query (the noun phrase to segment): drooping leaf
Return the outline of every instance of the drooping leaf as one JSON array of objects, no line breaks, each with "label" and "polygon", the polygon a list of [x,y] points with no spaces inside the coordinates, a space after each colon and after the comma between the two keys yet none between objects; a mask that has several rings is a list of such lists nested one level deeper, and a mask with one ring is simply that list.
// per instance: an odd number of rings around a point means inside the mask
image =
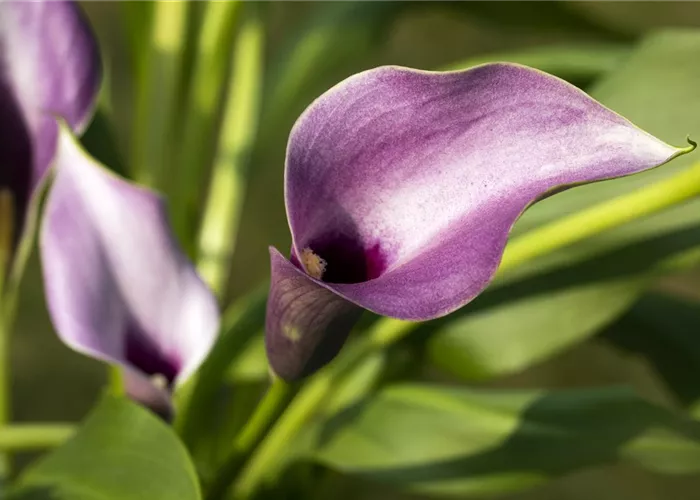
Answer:
[{"label": "drooping leaf", "polygon": [[[523,368],[597,332],[623,314],[666,267],[670,259],[686,254],[683,267],[698,262],[700,242],[700,198],[604,233],[551,254],[502,277],[487,293],[452,318],[455,322],[442,322],[424,327],[436,330],[431,339],[431,359],[435,364],[467,378],[495,376]],[[700,30],[665,31],[651,36],[616,70],[592,89],[593,96],[655,135],[673,143],[700,129],[700,102],[694,97],[700,82],[700,65],[688,64],[700,48]],[[686,168],[698,156],[688,155],[658,169],[633,176],[580,187],[555,195],[530,208],[515,226],[514,237],[552,220],[668,177]]]},{"label": "drooping leaf", "polygon": [[390,483],[402,489],[463,498],[520,490],[583,467],[626,461],[669,472],[698,471],[700,455],[697,424],[674,415],[641,399],[632,392],[622,388],[587,389],[557,392],[472,390],[411,385],[389,387],[363,403],[338,415],[317,435],[315,459],[343,472]]},{"label": "drooping leaf", "polygon": [[14,500],[160,500],[199,500],[201,496],[195,472],[185,449],[171,429],[152,413],[127,400],[107,396],[99,404],[72,439],[28,469],[20,479],[10,498]]},{"label": "drooping leaf", "polygon": [[668,387],[682,405],[689,408],[695,416],[699,416],[700,390],[697,381],[700,377],[700,336],[698,332],[700,325],[700,305],[687,300],[656,292],[645,295],[641,300],[613,325],[605,331],[603,337],[625,351],[643,356],[653,365]]}]

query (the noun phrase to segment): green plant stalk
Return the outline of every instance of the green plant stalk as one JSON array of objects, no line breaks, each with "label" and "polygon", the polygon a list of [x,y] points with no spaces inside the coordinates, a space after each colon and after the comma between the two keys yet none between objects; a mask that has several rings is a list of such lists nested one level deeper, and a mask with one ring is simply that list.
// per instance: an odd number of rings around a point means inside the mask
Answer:
[{"label": "green plant stalk", "polygon": [[253,414],[244,427],[234,440],[232,451],[217,475],[206,496],[207,500],[215,500],[223,498],[227,491],[230,483],[230,478],[235,476],[245,462],[250,453],[259,443],[273,424],[284,410],[294,394],[294,386],[287,383],[280,379],[275,377],[260,403]]},{"label": "green plant stalk", "polygon": [[165,166],[171,158],[169,145],[171,141],[172,122],[176,114],[176,100],[181,68],[182,56],[186,41],[188,2],[178,0],[154,2],[148,53],[142,61],[136,61],[137,67],[136,109],[132,147],[132,166],[137,180],[148,186],[162,189],[165,179]]},{"label": "green plant stalk", "polygon": [[[0,431],[6,428],[10,420],[11,412],[11,403],[10,358],[10,325],[12,324],[11,313],[6,308],[1,299],[3,295],[0,295]],[[0,446],[0,485],[8,478],[11,473],[11,457],[9,453]]]},{"label": "green plant stalk", "polygon": [[0,450],[7,452],[28,451],[37,450],[55,447],[61,445],[75,433],[76,429],[74,425],[68,424],[15,424],[15,425],[0,427]]},{"label": "green plant stalk", "polygon": [[264,321],[268,284],[231,305],[223,316],[221,334],[211,352],[192,380],[188,385],[177,391],[175,401],[178,409],[174,426],[184,443],[191,449],[196,445],[197,431],[203,427],[215,404],[217,397],[220,383],[230,365],[243,350],[252,336],[258,333]]},{"label": "green plant stalk", "polygon": [[206,175],[210,160],[209,151],[213,142],[211,138],[215,131],[218,118],[218,107],[228,75],[227,68],[233,46],[233,38],[235,31],[235,23],[241,2],[237,1],[226,1],[222,2],[209,2],[204,5],[204,16],[197,44],[195,62],[190,90],[185,106],[181,140],[183,145],[181,151],[182,157],[178,169],[179,175],[173,190],[173,199],[178,202],[172,206],[172,218],[175,229],[181,241],[190,241],[192,212],[196,212],[199,198],[202,174]]},{"label": "green plant stalk", "polygon": [[[700,194],[700,161],[686,170],[667,179],[546,224],[514,239],[506,248],[498,273],[506,272],[534,259],[597,234],[694,198]],[[375,350],[382,349],[400,340],[417,327],[419,323],[389,318],[383,318],[377,321],[367,336],[348,349],[346,353],[311,379],[302,389],[254,453],[234,487],[234,497],[238,500],[250,499],[265,481],[276,473],[275,460],[282,455],[286,444],[290,442],[329,395],[338,382],[362,359]],[[695,146],[691,145],[678,153],[683,155],[693,150]]]},{"label": "green plant stalk", "polygon": [[245,185],[250,154],[255,138],[260,108],[264,47],[264,25],[259,6],[253,2],[243,4],[243,17],[232,56],[230,85],[210,184],[208,197],[198,241],[198,269],[201,275],[219,297],[224,295],[229,273],[230,259],[234,251],[239,221],[244,199]]}]

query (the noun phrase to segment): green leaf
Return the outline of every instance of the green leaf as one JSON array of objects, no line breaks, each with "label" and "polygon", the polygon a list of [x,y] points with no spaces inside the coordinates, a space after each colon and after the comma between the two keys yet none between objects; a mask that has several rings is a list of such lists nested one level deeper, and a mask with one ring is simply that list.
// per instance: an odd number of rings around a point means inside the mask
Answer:
[{"label": "green leaf", "polygon": [[[700,261],[700,200],[694,200],[589,239],[551,254],[502,277],[479,299],[448,319],[423,327],[433,333],[430,342],[430,359],[436,365],[468,379],[491,377],[521,369],[596,333],[626,312],[656,278],[671,268],[686,267]],[[681,30],[660,33],[647,38],[621,67],[595,86],[592,95],[646,130],[671,143],[681,143],[686,134],[700,133],[700,101],[695,97],[700,84],[700,65],[689,63],[700,50],[700,31]],[[579,187],[555,195],[535,205],[527,211],[513,229],[516,235],[562,216],[670,176],[699,158],[692,154],[657,169],[633,176]]]},{"label": "green leaf", "polygon": [[605,332],[604,338],[620,348],[634,354],[644,356],[653,366],[680,403],[691,410],[696,417],[700,417],[700,388],[696,382],[700,377],[700,337],[697,332],[700,321],[700,305],[691,301],[659,293],[651,293],[646,295],[630,310]]},{"label": "green leaf", "polygon": [[670,472],[692,472],[700,469],[700,443],[693,438],[698,436],[698,425],[650,404],[624,388],[589,389],[556,392],[471,390],[413,385],[401,385],[388,388],[362,404],[340,414],[325,427],[317,438],[315,459],[340,471],[390,483],[400,488],[443,496],[467,497],[520,490],[577,469],[623,460]]},{"label": "green leaf", "polygon": [[21,477],[10,498],[14,500],[38,499],[67,500],[196,500],[201,498],[197,477],[185,449],[171,429],[152,413],[127,400],[106,396],[89,416],[76,435],[64,445],[42,459]]},{"label": "green leaf", "polygon": [[601,283],[583,284],[550,293],[536,294],[464,316],[449,322],[432,337],[428,345],[430,357],[437,365],[455,375],[468,380],[479,380],[517,371],[542,360],[586,338],[608,324],[614,316],[624,313],[639,296],[640,280],[636,278],[626,279],[622,278]]}]

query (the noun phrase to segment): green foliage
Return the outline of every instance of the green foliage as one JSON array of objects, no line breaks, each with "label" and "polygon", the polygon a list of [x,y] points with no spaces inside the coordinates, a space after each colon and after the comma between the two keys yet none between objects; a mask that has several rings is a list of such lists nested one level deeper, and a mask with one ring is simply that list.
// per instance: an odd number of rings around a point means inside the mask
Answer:
[{"label": "green foliage", "polygon": [[314,458],[332,467],[375,480],[386,481],[398,487],[439,496],[457,496],[464,498],[518,490],[580,468],[623,460],[642,463],[655,469],[689,472],[698,470],[700,462],[700,426],[650,404],[628,390],[620,388],[591,389],[554,392],[532,390],[520,391],[498,391],[443,388],[418,385],[400,385],[387,388],[368,400],[340,414],[318,431]]},{"label": "green foliage", "polygon": [[[429,332],[434,330],[429,343],[429,355],[436,365],[467,379],[486,378],[520,370],[597,333],[627,311],[656,278],[665,272],[697,263],[700,256],[700,199],[686,203],[553,253],[506,276],[472,304],[450,318],[425,327]],[[611,73],[593,88],[592,95],[646,130],[671,143],[680,143],[686,134],[700,131],[700,102],[695,97],[700,81],[700,67],[684,63],[700,50],[700,32],[681,30],[657,34],[644,41],[619,70]],[[515,226],[514,234],[519,234],[562,216],[668,177],[686,167],[695,158],[691,155],[661,168],[635,176],[580,187],[554,196],[532,207]],[[681,255],[688,256],[679,266],[671,263]],[[660,84],[668,91],[659,93]]]},{"label": "green foliage", "polygon": [[10,497],[14,500],[196,500],[201,498],[197,477],[185,449],[171,429],[150,412],[129,401],[106,396],[86,420],[77,434],[64,445],[46,456],[24,473]]}]

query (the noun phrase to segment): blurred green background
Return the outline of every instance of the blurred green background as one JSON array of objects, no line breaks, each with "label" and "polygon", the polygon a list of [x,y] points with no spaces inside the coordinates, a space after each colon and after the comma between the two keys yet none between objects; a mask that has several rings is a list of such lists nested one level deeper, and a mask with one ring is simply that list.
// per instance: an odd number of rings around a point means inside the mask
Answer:
[{"label": "blurred green background", "polygon": [[[296,117],[318,94],[355,72],[387,63],[426,69],[462,67],[464,61],[502,59],[501,55],[549,50],[545,63],[639,125],[675,145],[682,145],[686,133],[700,140],[700,2],[478,2],[344,3],[272,2],[265,4],[266,52],[262,118],[250,164],[248,189],[229,288],[229,298],[238,297],[268,277],[268,245],[286,249],[290,243],[283,204],[282,183],[286,137]],[[573,261],[588,284],[599,284],[596,272],[625,269],[622,277],[600,279],[606,283],[569,299],[543,292],[537,310],[526,308],[522,314],[502,314],[480,326],[478,315],[500,305],[496,290],[466,308],[465,318],[478,317],[465,327],[479,335],[501,338],[497,351],[488,351],[469,375],[458,371],[464,361],[439,354],[452,349],[448,334],[443,344],[419,333],[395,350],[401,378],[461,382],[473,387],[552,388],[629,385],[656,403],[692,411],[700,390],[700,272],[694,263],[651,275],[643,274],[664,257],[698,247],[700,212],[684,206],[619,232],[613,237],[594,240],[524,270],[523,274]],[[17,421],[79,420],[86,414],[105,382],[103,366],[69,350],[58,341],[50,325],[43,300],[38,263],[34,257],[25,278],[13,348],[14,412]],[[508,498],[540,500],[629,499],[649,500],[700,499],[700,477],[663,475],[632,465],[612,464],[588,468]],[[110,128],[118,151],[129,151],[133,117],[133,52],[127,35],[135,18],[125,17],[122,2],[82,2],[99,39],[109,77]],[[656,172],[629,183],[573,191],[542,203],[517,226],[516,232],[600,199],[605,199],[661,176]],[[334,478],[332,493],[320,492],[318,498],[406,498],[386,487],[352,478]],[[516,339],[538,335],[543,339],[541,352],[520,363]],[[549,323],[541,318],[578,307],[584,312]],[[297,49],[307,43],[323,57],[305,59]],[[599,318],[595,315],[618,300],[619,304]],[[410,353],[412,361],[407,369],[399,360]]]}]

